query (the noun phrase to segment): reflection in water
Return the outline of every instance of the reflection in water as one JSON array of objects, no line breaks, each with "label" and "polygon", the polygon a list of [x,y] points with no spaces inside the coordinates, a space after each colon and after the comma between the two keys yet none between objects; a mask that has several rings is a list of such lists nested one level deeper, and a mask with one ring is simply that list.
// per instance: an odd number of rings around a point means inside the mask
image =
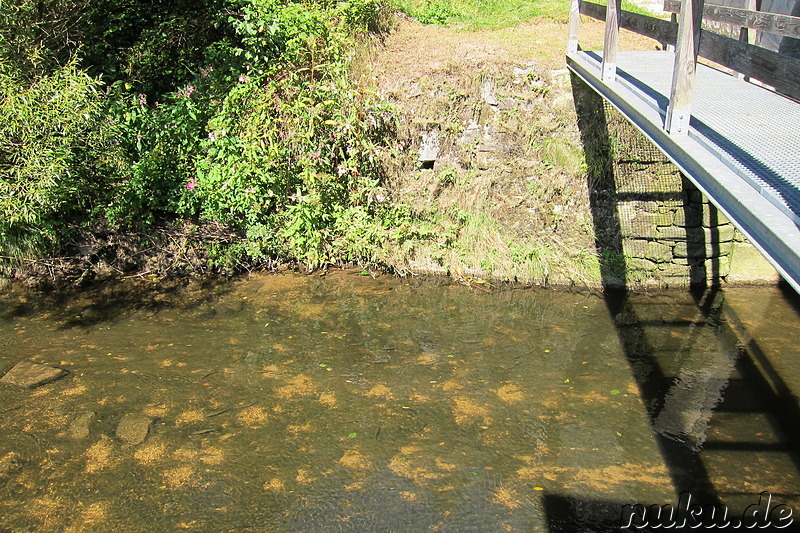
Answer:
[{"label": "reflection in water", "polygon": [[[713,317],[687,293],[628,294],[620,304],[599,293],[510,289],[488,294],[442,283],[363,278],[352,273],[335,273],[324,278],[287,275],[259,276],[221,286],[139,294],[110,286],[74,297],[41,298],[11,292],[0,301],[0,372],[24,359],[70,370],[69,376],[32,390],[0,384],[0,531],[156,530],[243,531],[518,531],[603,531],[618,518],[623,503],[666,503],[676,500],[682,479],[704,478],[709,498],[745,506],[764,489],[800,511],[800,476],[785,419],[773,413],[800,389],[800,359],[785,351],[800,328],[794,310],[772,289],[731,289]],[[737,402],[764,391],[748,392],[755,375],[763,375],[768,362],[775,401]],[[681,453],[668,453],[663,441],[672,441]]]}]

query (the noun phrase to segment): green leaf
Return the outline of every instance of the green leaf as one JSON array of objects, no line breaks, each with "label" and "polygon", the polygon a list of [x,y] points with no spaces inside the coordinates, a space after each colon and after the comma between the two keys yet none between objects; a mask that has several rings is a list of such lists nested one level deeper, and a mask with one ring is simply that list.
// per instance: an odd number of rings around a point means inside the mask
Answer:
[{"label": "green leaf", "polygon": [[613,395],[617,395],[621,393],[621,391],[617,389],[612,389],[611,391],[610,389],[610,394]]},{"label": "green leaf", "polygon": [[353,432],[349,434],[348,437],[352,439],[357,437],[357,433],[355,432]]}]

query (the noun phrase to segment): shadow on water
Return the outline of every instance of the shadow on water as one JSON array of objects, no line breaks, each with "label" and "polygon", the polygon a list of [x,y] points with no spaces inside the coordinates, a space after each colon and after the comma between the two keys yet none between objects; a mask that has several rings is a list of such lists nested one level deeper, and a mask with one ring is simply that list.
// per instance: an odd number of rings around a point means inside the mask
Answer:
[{"label": "shadow on water", "polygon": [[[61,288],[57,290],[31,289],[15,285],[0,292],[0,302],[4,303],[1,307],[0,320],[8,320],[20,317],[33,316],[44,312],[60,323],[60,328],[90,327],[115,321],[135,311],[147,311],[153,314],[169,309],[193,309],[215,301],[231,290],[232,285],[228,278],[218,278],[171,280],[160,280],[156,278],[137,277],[122,281],[99,282],[86,287]],[[211,308],[210,313],[217,312]]]},{"label": "shadow on water", "polygon": [[[719,460],[712,455],[719,452],[785,453],[790,456],[794,469],[800,472],[800,462],[795,451],[800,449],[800,407],[797,398],[762,350],[730,308],[724,308],[724,295],[720,288],[718,213],[711,204],[704,205],[699,192],[683,176],[680,191],[686,223],[685,237],[691,294],[696,310],[672,322],[663,318],[642,317],[637,305],[638,298],[628,290],[628,263],[624,254],[620,204],[627,195],[618,191],[614,168],[612,140],[602,98],[573,74],[573,92],[588,170],[588,185],[604,290],[605,303],[646,408],[652,429],[670,476],[676,495],[688,491],[702,505],[731,505],[738,506],[744,498],[758,497],[758,490],[737,492],[718,488]],[[620,528],[620,503],[580,499],[548,494],[543,502],[548,522],[552,531],[606,531]],[[720,414],[734,413],[756,424],[766,423],[778,438],[777,442],[755,442],[742,438],[715,440],[711,425],[725,425],[715,418]],[[680,348],[684,355],[665,355],[663,345],[654,346],[654,339],[665,326],[685,332]],[[716,356],[704,353],[701,337],[711,332],[719,346]],[[638,192],[636,199],[659,202],[664,192]],[[793,304],[797,310],[797,294],[791,293]],[[649,505],[676,502],[634,502]],[[693,425],[686,422],[694,415]]]}]

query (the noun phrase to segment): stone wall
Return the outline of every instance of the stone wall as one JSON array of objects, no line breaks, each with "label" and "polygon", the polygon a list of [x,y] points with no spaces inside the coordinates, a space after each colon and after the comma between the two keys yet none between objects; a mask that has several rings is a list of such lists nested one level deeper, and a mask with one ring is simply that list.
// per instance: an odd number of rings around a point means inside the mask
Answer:
[{"label": "stone wall", "polygon": [[615,201],[628,284],[676,286],[715,284],[722,282],[777,282],[778,274],[746,239],[659,150],[619,113],[607,104],[603,104],[610,142]]}]

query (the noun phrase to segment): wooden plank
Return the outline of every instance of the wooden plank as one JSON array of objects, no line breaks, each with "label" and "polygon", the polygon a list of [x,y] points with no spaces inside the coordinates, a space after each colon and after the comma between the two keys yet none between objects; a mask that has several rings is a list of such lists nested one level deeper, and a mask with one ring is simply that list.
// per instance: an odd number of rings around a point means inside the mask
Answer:
[{"label": "wooden plank", "polygon": [[780,92],[795,99],[800,99],[800,60],[763,48],[746,44],[734,39],[710,32],[703,31],[700,46],[699,55],[710,60],[774,87]]},{"label": "wooden plank", "polygon": [[568,36],[567,53],[569,54],[577,52],[578,48],[579,26],[580,20],[580,0],[571,0],[570,5],[570,11],[568,31]]},{"label": "wooden plank", "polygon": [[594,19],[601,20],[606,20],[606,7],[596,3],[592,2],[587,2],[583,1],[585,2],[581,2],[580,9],[581,15],[585,15]]},{"label": "wooden plank", "polygon": [[[763,12],[716,5],[705,5],[703,12],[703,18],[710,21],[728,23],[738,26],[795,38],[800,38],[800,17]],[[664,5],[664,11],[678,13],[680,10],[680,0],[665,0]]]},{"label": "wooden plank", "polygon": [[579,9],[581,14],[585,15],[598,20],[605,20],[606,14],[606,7],[602,5],[592,2],[585,1],[581,1]]},{"label": "wooden plank", "polygon": [[670,135],[688,135],[697,56],[699,48],[702,22],[703,0],[682,0],[681,8],[678,25],[678,34],[669,103],[665,124],[665,128]]},{"label": "wooden plank", "polygon": [[626,11],[622,11],[621,24],[622,28],[654,39],[662,43],[674,45],[677,37],[678,27],[677,23]]},{"label": "wooden plank", "polygon": [[[677,34],[677,23],[626,11],[620,11],[620,27],[627,30],[652,38],[663,43],[675,43]],[[606,7],[602,5],[586,1],[580,1],[580,13],[587,16],[600,20],[605,20],[606,16]]]},{"label": "wooden plank", "polygon": [[606,12],[605,35],[601,73],[603,81],[611,81],[615,79],[618,44],[619,37],[620,11],[621,0],[608,0]]}]

